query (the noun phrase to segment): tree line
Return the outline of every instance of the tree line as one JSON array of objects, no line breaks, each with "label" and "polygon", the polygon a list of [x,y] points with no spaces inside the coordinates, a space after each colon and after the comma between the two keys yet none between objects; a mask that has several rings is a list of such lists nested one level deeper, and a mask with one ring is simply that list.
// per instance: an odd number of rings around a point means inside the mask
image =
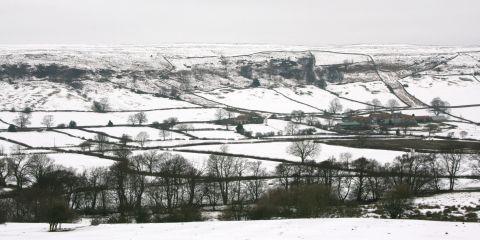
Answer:
[{"label": "tree line", "polygon": [[58,224],[83,215],[102,216],[109,222],[156,222],[201,220],[201,209],[222,210],[225,219],[267,219],[273,217],[319,217],[332,207],[345,206],[352,202],[363,203],[390,200],[385,205],[393,217],[399,217],[405,198],[445,190],[454,190],[456,181],[467,166],[472,168],[472,175],[480,175],[480,154],[472,154],[472,166],[467,165],[467,155],[457,149],[443,153],[431,154],[417,153],[398,156],[392,163],[384,164],[364,157],[353,159],[351,153],[342,153],[338,158],[332,157],[320,162],[314,160],[321,150],[318,144],[312,141],[305,140],[291,143],[287,152],[299,158],[298,162],[279,163],[272,172],[268,172],[261,161],[253,161],[228,154],[228,146],[222,146],[219,153],[210,155],[204,164],[196,164],[181,155],[153,150],[134,154],[124,141],[114,146],[113,153],[117,160],[113,165],[107,168],[98,167],[80,172],[57,165],[47,155],[39,153],[27,154],[20,148],[16,148],[9,154],[0,153],[0,187],[11,190],[0,193],[0,220],[28,222],[50,222],[52,232],[57,228]]}]

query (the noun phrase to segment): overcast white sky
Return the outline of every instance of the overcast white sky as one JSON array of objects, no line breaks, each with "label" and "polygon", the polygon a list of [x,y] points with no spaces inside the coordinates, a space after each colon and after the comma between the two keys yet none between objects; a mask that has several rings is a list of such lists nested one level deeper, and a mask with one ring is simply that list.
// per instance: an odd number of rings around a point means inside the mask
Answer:
[{"label": "overcast white sky", "polygon": [[151,44],[174,43],[262,43],[308,45],[315,46],[331,44],[355,44],[359,43],[392,44],[480,45],[480,0],[474,0],[235,0],[174,0],[170,1],[158,0],[0,0],[0,44]]}]

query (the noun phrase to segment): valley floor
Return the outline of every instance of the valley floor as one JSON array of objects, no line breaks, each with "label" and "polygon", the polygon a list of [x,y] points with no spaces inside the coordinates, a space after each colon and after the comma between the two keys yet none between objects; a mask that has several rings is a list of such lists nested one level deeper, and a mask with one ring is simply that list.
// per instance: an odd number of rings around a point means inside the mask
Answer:
[{"label": "valley floor", "polygon": [[47,240],[74,240],[78,239],[85,240],[93,239],[97,240],[108,239],[122,240],[179,239],[201,239],[216,240],[225,239],[238,240],[271,239],[302,239],[311,240],[316,239],[343,240],[348,239],[363,240],[361,239],[376,240],[394,239],[425,240],[452,239],[458,240],[467,239],[477,239],[480,233],[480,223],[439,222],[433,221],[405,220],[370,219],[345,219],[332,218],[328,219],[303,219],[259,221],[225,221],[178,223],[141,224],[124,224],[91,226],[79,224],[64,225],[65,228],[72,228],[72,231],[51,233],[47,232],[48,228],[47,224],[9,223],[0,226],[0,239],[5,240],[19,240],[24,239]]}]

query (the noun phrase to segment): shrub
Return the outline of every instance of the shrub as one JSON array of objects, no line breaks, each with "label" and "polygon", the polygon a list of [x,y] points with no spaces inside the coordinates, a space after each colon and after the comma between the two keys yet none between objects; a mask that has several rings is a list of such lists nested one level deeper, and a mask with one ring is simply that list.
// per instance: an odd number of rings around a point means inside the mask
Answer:
[{"label": "shrub", "polygon": [[108,127],[112,127],[114,125],[112,121],[110,119],[109,122],[107,124]]},{"label": "shrub", "polygon": [[10,124],[7,130],[9,132],[16,132],[17,130],[15,125],[11,124]]},{"label": "shrub", "polygon": [[151,126],[155,128],[160,128],[161,124],[157,121],[155,121],[151,123]]},{"label": "shrub", "polygon": [[478,221],[478,217],[477,213],[474,212],[470,212],[466,214],[465,217],[466,221],[472,222],[476,222]]},{"label": "shrub", "polygon": [[302,129],[298,130],[298,135],[311,135],[315,133],[316,131],[316,129],[314,128],[305,128],[307,129]]},{"label": "shrub", "polygon": [[129,219],[125,216],[117,215],[113,215],[108,218],[107,223],[111,224],[122,223],[128,223],[129,221]]},{"label": "shrub", "polygon": [[77,127],[77,123],[76,122],[72,120],[72,121],[69,122],[69,128],[76,128]]},{"label": "shrub", "polygon": [[163,219],[163,221],[170,222],[181,222],[198,221],[202,220],[200,209],[198,207],[192,206],[184,205],[172,211],[167,217]]},{"label": "shrub", "polygon": [[23,112],[28,114],[32,112],[32,108],[30,107],[25,107],[22,112]]},{"label": "shrub", "polygon": [[240,134],[243,134],[245,130],[242,124],[238,124],[236,127],[236,132]]},{"label": "shrub", "polygon": [[263,196],[249,213],[249,217],[252,219],[270,219],[274,217],[318,217],[325,213],[328,207],[334,205],[336,201],[331,193],[331,189],[325,185],[315,184],[310,185],[304,185],[292,187],[287,190],[283,189],[274,189],[269,191]]},{"label": "shrub", "polygon": [[64,128],[67,126],[65,124],[61,123],[62,124],[58,124],[57,127],[58,128]]},{"label": "shrub", "polygon": [[407,185],[398,185],[388,192],[387,192],[383,201],[383,207],[385,212],[390,218],[395,219],[401,217],[401,216],[408,207],[410,203],[408,199],[410,195],[409,189]]},{"label": "shrub", "polygon": [[92,108],[93,111],[103,113],[107,112],[110,108],[110,105],[107,98],[104,98],[99,101],[93,101]]},{"label": "shrub", "polygon": [[94,218],[91,220],[91,225],[93,226],[97,226],[101,224],[102,223],[102,219],[100,218],[96,218],[98,217]]},{"label": "shrub", "polygon": [[227,206],[222,212],[222,214],[220,218],[223,220],[237,220],[235,221],[242,220],[246,220],[248,216],[249,209],[248,208],[244,203],[240,202],[241,203],[235,203]]},{"label": "shrub", "polygon": [[49,231],[54,232],[52,231],[57,231],[60,223],[64,222],[72,218],[72,216],[73,216],[71,211],[65,204],[61,203],[56,203],[48,209],[48,216],[47,216],[50,227],[49,226]]},{"label": "shrub", "polygon": [[135,219],[136,223],[147,223],[151,222],[151,215],[148,210],[141,208],[143,209],[138,210],[135,214]]}]

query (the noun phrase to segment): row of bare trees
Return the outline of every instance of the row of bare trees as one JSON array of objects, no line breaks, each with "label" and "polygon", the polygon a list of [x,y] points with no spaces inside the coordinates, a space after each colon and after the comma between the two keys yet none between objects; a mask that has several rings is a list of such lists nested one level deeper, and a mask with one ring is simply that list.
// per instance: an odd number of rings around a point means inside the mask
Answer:
[{"label": "row of bare trees", "polygon": [[[1,205],[7,209],[8,219],[19,221],[42,221],[49,220],[48,212],[57,212],[56,219],[64,220],[68,218],[72,212],[79,214],[118,214],[116,221],[124,221],[133,216],[139,221],[152,221],[151,216],[175,215],[179,209],[189,208],[189,210],[207,206],[245,206],[256,202],[270,189],[296,189],[300,186],[319,185],[323,186],[340,202],[351,201],[363,202],[380,200],[390,190],[403,185],[413,195],[442,190],[446,180],[446,189],[453,190],[461,172],[468,167],[466,154],[458,150],[454,150],[438,154],[407,154],[397,157],[392,163],[383,164],[371,159],[363,158],[353,159],[350,153],[341,153],[338,159],[333,157],[321,162],[314,162],[321,149],[314,141],[299,141],[291,144],[288,151],[293,155],[299,157],[300,162],[285,162],[277,165],[274,171],[269,173],[260,161],[253,161],[241,158],[228,153],[228,148],[224,145],[218,153],[210,155],[205,163],[195,164],[181,155],[168,152],[147,151],[134,155],[127,145],[127,141],[123,141],[115,146],[113,153],[118,160],[110,167],[90,169],[80,172],[58,166],[45,154],[25,154],[19,147],[9,155],[2,154],[0,161],[0,187],[14,189],[2,194]],[[471,154],[473,174],[480,174],[480,159],[478,154]]]}]

